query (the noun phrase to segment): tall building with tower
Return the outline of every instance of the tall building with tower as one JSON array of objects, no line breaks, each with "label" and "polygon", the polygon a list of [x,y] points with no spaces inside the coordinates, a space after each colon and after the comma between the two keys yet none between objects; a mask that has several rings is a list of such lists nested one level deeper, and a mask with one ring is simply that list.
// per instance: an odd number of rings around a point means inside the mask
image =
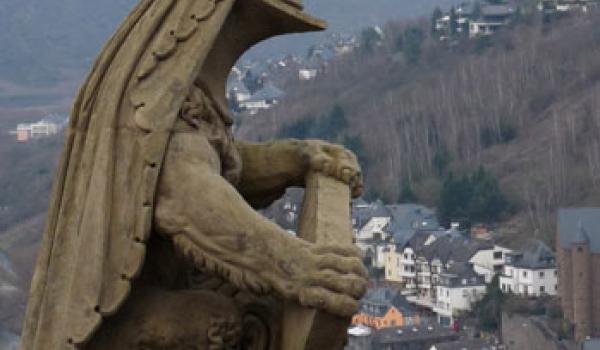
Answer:
[{"label": "tall building with tower", "polygon": [[569,208],[571,209],[560,209],[558,221],[557,250],[559,273],[559,289],[563,310],[566,318],[573,324],[576,340],[582,341],[589,337],[600,337],[600,208]]}]

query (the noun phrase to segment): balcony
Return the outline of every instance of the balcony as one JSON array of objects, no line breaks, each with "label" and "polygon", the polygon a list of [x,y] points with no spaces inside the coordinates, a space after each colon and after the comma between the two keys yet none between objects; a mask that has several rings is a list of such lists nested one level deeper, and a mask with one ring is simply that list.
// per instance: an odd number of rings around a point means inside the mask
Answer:
[{"label": "balcony", "polygon": [[409,296],[405,299],[409,302],[416,305],[428,308],[432,310],[433,310],[435,306],[435,302],[430,298],[425,297],[413,296]]}]

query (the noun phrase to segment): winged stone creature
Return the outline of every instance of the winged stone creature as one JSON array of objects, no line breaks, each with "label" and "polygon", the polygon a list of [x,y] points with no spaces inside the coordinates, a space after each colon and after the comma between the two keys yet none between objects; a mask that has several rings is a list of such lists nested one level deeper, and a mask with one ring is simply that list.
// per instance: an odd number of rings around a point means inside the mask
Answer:
[{"label": "winged stone creature", "polygon": [[278,303],[291,302],[346,317],[354,313],[366,286],[366,275],[356,248],[350,245],[317,245],[298,239],[258,214],[255,209],[266,207],[290,186],[303,186],[307,172],[318,172],[347,183],[356,196],[363,190],[360,169],[355,156],[344,148],[315,140],[284,140],[261,144],[240,143],[232,137],[232,121],[225,97],[225,81],[236,60],[252,45],[275,35],[324,29],[325,23],[305,14],[299,0],[141,0],[103,49],[75,100],[57,175],[42,246],[33,279],[22,338],[23,350],[104,349],[278,349]]}]

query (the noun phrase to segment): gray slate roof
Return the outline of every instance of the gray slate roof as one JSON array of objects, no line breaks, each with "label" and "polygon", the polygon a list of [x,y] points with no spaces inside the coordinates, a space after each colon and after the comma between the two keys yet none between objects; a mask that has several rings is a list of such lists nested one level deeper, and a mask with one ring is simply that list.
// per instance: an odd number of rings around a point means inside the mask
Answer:
[{"label": "gray slate roof", "polygon": [[390,307],[394,307],[405,315],[416,313],[415,307],[411,305],[399,291],[390,288],[382,287],[368,290],[366,294],[360,302],[361,306],[361,311],[372,316],[381,317],[387,313]]},{"label": "gray slate roof", "polygon": [[586,238],[589,241],[591,253],[600,254],[600,208],[564,208],[559,211],[558,225],[559,237],[559,243],[562,248],[568,249],[576,242]]},{"label": "gray slate roof", "polygon": [[[411,326],[399,328],[392,327],[374,331],[373,339],[373,343],[380,347],[384,345],[389,345],[394,344],[396,348],[400,348],[401,344],[412,344],[413,347],[418,348],[419,343],[428,345],[434,343],[444,342],[456,340],[459,338],[459,334],[453,331],[452,329],[435,324],[429,324],[431,325]],[[429,348],[428,346],[424,348]]]},{"label": "gray slate roof", "polygon": [[423,246],[421,242],[421,247],[413,247],[417,252],[417,256],[423,256],[430,261],[434,258],[438,258],[445,264],[450,261],[455,262],[468,262],[478,251],[492,249],[494,244],[492,242],[467,238],[459,234],[453,233],[447,233],[443,236],[438,238],[431,244],[427,246]]},{"label": "gray slate roof", "polygon": [[583,343],[582,348],[584,350],[600,350],[600,338],[595,338],[593,339],[587,340]]},{"label": "gray slate roof", "polygon": [[486,5],[481,7],[481,14],[485,17],[490,17],[509,16],[513,14],[514,13],[514,9],[509,6],[505,5]]},{"label": "gray slate roof", "polygon": [[556,267],[555,254],[546,244],[538,240],[531,239],[527,241],[519,251],[509,254],[513,261],[507,261],[507,265],[520,268],[533,269],[548,269]]},{"label": "gray slate roof", "polygon": [[446,272],[441,275],[440,285],[450,287],[480,286],[485,286],[485,278],[475,273],[471,264],[460,262],[458,263],[454,263]]},{"label": "gray slate roof", "polygon": [[401,228],[424,229],[430,229],[430,230],[439,228],[439,225],[435,211],[424,206],[416,204],[400,204],[396,205],[390,205],[386,206],[394,222],[398,223]]},{"label": "gray slate roof", "polygon": [[468,340],[464,340],[442,343],[434,344],[436,350],[488,350],[492,349],[490,345],[483,340],[479,339],[472,339]]}]

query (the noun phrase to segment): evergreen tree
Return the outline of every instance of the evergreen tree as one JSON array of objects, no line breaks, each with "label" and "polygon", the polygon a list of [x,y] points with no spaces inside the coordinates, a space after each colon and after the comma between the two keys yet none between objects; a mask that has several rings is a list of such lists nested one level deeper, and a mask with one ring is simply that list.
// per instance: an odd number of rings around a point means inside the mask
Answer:
[{"label": "evergreen tree", "polygon": [[484,167],[481,167],[470,176],[463,176],[460,178],[455,178],[452,173],[445,177],[442,187],[438,204],[438,209],[442,223],[447,226],[451,221],[458,220],[466,220],[467,226],[472,222],[481,222],[490,223],[496,221],[509,209],[509,205],[501,191],[497,179],[491,174],[485,171]]},{"label": "evergreen tree", "polygon": [[434,155],[433,162],[433,167],[435,171],[437,176],[441,177],[445,175],[446,170],[452,159],[452,156],[444,146],[440,146],[436,151]]},{"label": "evergreen tree", "polygon": [[413,64],[417,63],[420,59],[422,52],[422,48],[423,42],[425,38],[424,34],[421,28],[417,27],[411,27],[406,29],[404,33],[403,46],[402,50],[406,58],[409,63]]},{"label": "evergreen tree", "polygon": [[458,31],[458,15],[456,14],[456,10],[454,6],[452,6],[449,13],[449,35],[451,36],[455,35]]},{"label": "evergreen tree", "polygon": [[496,274],[486,288],[486,293],[484,297],[472,307],[473,312],[478,324],[478,329],[481,331],[490,332],[498,330],[501,326],[502,318],[502,311],[505,301],[505,297],[499,285],[499,275]]},{"label": "evergreen tree", "polygon": [[357,157],[362,170],[363,174],[367,174],[370,163],[367,154],[366,150],[362,141],[359,136],[346,136],[343,143],[347,149],[351,150]]},{"label": "evergreen tree", "polygon": [[401,192],[399,197],[398,200],[399,203],[414,203],[418,200],[412,189],[412,187],[408,177],[404,177],[404,178],[401,185]]},{"label": "evergreen tree", "polygon": [[361,48],[363,53],[369,54],[373,53],[375,47],[379,44],[381,40],[381,36],[375,28],[371,27],[364,29],[361,33]]}]

